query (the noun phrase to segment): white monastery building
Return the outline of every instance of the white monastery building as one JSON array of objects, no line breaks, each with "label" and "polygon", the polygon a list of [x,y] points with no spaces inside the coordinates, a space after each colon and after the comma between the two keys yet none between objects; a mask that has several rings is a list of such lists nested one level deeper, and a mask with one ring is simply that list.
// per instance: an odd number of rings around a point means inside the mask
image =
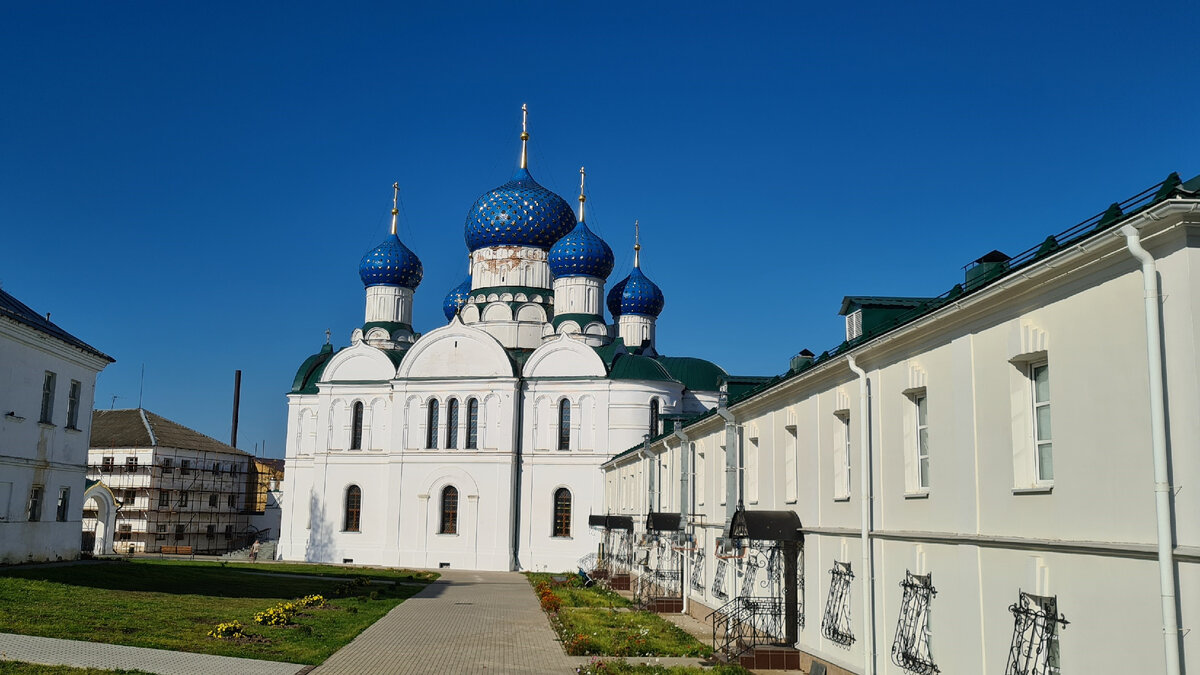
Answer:
[{"label": "white monastery building", "polygon": [[578,217],[562,198],[539,185],[528,172],[524,130],[519,167],[510,181],[481,195],[467,215],[465,237],[470,256],[470,274],[444,301],[448,324],[420,335],[412,327],[413,296],[423,276],[422,261],[397,238],[395,202],[390,236],[363,257],[359,269],[366,293],[364,324],[353,330],[349,346],[335,351],[329,343],[299,367],[289,398],[286,459],[291,498],[285,503],[279,548],[282,559],[423,567],[549,570],[575,569],[578,559],[597,550],[601,533],[588,527],[588,517],[602,510],[602,462],[659,430],[667,416],[700,415],[715,405],[726,372],[701,359],[663,356],[655,337],[655,322],[665,304],[661,290],[643,273],[636,243],[634,268],[606,296],[613,323],[604,318],[605,283],[615,264],[611,248],[585,225],[582,169]]},{"label": "white monastery building", "polygon": [[5,563],[78,558],[80,553],[82,507],[85,490],[85,468],[96,377],[113,359],[67,332],[4,291],[0,290],[0,481],[0,563]]}]

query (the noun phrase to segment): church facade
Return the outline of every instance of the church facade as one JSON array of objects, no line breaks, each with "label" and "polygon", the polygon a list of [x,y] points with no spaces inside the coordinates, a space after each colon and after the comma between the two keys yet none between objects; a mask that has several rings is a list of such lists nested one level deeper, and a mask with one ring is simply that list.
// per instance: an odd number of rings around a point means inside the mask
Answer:
[{"label": "church facade", "polygon": [[637,243],[633,271],[609,290],[606,300],[613,322],[604,317],[605,284],[615,265],[611,247],[586,226],[582,173],[578,216],[562,198],[538,184],[527,170],[527,133],[523,129],[520,165],[512,180],[483,194],[469,210],[464,233],[471,263],[468,277],[446,296],[443,306],[448,324],[419,335],[412,327],[413,296],[423,276],[422,262],[396,235],[397,209],[393,203],[391,234],[362,258],[359,269],[366,296],[364,323],[352,332],[349,346],[336,350],[328,344],[301,364],[289,395],[286,459],[291,501],[284,511],[279,548],[282,559],[362,564],[500,570],[569,570],[598,547],[598,534],[588,526],[588,515],[602,513],[602,464],[617,453],[660,432],[667,417],[700,414],[715,406],[727,373],[707,360],[659,354],[654,325],[665,304],[662,291],[642,271]]}]

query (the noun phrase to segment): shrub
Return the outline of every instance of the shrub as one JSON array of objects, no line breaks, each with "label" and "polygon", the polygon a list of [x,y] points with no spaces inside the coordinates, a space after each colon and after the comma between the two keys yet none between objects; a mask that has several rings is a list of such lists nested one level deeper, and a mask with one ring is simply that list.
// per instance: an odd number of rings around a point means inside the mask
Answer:
[{"label": "shrub", "polygon": [[208,632],[207,636],[219,639],[233,639],[245,637],[244,626],[237,620],[230,622],[218,624],[214,629]]},{"label": "shrub", "polygon": [[321,607],[326,605],[326,599],[321,595],[316,594],[304,596],[295,603],[300,607],[304,608],[315,607]]},{"label": "shrub", "polygon": [[561,599],[551,591],[547,589],[544,593],[540,594],[539,599],[542,608],[547,612],[554,614],[558,612],[561,607]]},{"label": "shrub", "polygon": [[274,626],[291,624],[295,611],[295,605],[292,603],[285,603],[254,614],[254,621],[260,624]]}]

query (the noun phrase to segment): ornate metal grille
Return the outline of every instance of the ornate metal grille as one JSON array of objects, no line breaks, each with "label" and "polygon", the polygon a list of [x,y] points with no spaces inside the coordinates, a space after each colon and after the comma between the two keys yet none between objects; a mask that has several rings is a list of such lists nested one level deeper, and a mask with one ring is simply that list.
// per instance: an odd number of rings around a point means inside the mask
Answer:
[{"label": "ornate metal grille", "polygon": [[1065,628],[1069,622],[1058,613],[1056,596],[1038,596],[1020,592],[1018,601],[1008,607],[1015,617],[1014,634],[1004,675],[1048,675],[1059,673],[1059,659],[1058,630],[1060,625]]},{"label": "ornate metal grille", "polygon": [[704,585],[704,554],[705,552],[703,548],[698,548],[691,554],[691,587],[697,591],[703,591]]},{"label": "ornate metal grille", "polygon": [[900,585],[903,590],[903,594],[895,638],[891,649],[892,662],[909,672],[925,675],[941,672],[932,659],[929,642],[929,612],[931,597],[937,593],[931,582],[931,574],[920,576],[907,571],[905,579]]},{"label": "ornate metal grille", "polygon": [[728,593],[725,589],[725,579],[728,565],[726,560],[719,558],[714,576],[713,585],[711,591],[713,596],[723,601],[728,600]]},{"label": "ornate metal grille", "polygon": [[835,561],[833,567],[830,571],[831,577],[830,590],[822,623],[822,634],[827,638],[836,643],[847,646],[853,643],[855,639],[851,632],[850,621],[850,584],[854,576],[849,562],[841,562]]}]

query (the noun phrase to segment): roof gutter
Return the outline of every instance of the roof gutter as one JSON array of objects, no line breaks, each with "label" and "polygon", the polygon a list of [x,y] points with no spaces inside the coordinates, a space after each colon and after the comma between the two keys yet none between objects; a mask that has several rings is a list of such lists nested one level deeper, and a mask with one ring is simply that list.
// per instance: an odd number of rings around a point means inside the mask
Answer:
[{"label": "roof gutter", "polygon": [[864,630],[864,671],[865,675],[875,675],[875,640],[873,559],[873,546],[870,538],[872,506],[870,459],[869,380],[866,372],[858,366],[854,354],[847,355],[847,364],[859,380],[859,406],[858,413],[860,433],[860,459],[859,463],[861,518],[861,544],[864,588],[863,593]]},{"label": "roof gutter", "polygon": [[1161,317],[1160,290],[1155,259],[1142,245],[1139,229],[1131,223],[1121,227],[1118,234],[1124,237],[1127,249],[1140,262],[1144,288],[1144,308],[1146,328],[1147,362],[1149,377],[1153,469],[1157,527],[1157,542],[1166,675],[1179,675],[1182,658],[1177,611],[1178,579],[1176,575],[1172,538],[1171,486],[1169,482],[1163,379],[1164,350],[1160,326]]}]

